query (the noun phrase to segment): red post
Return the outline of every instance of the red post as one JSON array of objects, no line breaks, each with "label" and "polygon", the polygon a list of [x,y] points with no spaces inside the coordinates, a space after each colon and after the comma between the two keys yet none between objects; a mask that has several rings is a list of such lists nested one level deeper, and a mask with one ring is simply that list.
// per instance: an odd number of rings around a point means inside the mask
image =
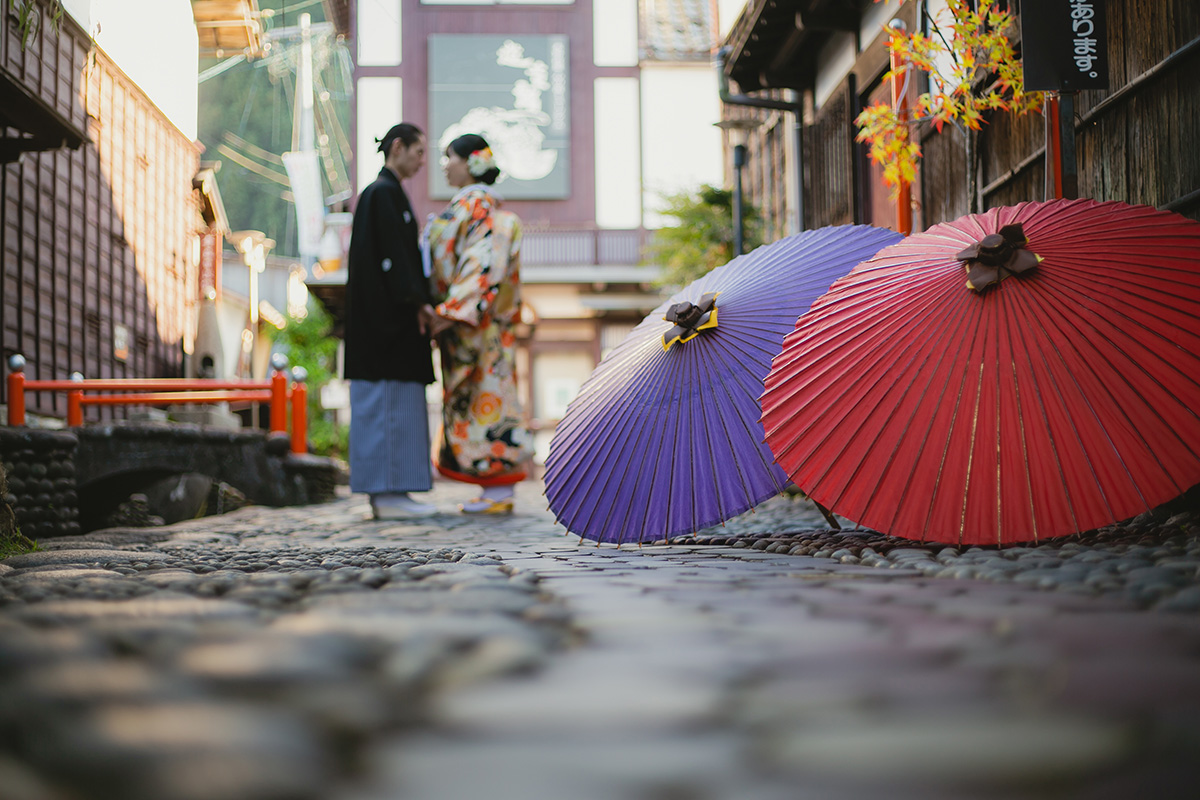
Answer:
[{"label": "red post", "polygon": [[294,384],[292,391],[292,415],[291,452],[299,454],[307,453],[307,388],[304,382],[299,381]]},{"label": "red post", "polygon": [[[908,110],[906,71],[902,71],[903,65],[894,49],[890,55],[890,68],[893,73],[891,80],[891,99],[892,105],[899,119],[906,122]],[[912,198],[911,185],[902,179],[898,190],[896,214],[896,231],[906,236],[912,233]],[[890,25],[900,31],[904,31],[904,23],[894,19]]]},{"label": "red post", "polygon": [[70,390],[67,394],[67,425],[70,427],[79,427],[83,425],[83,415],[82,406],[83,390]]},{"label": "red post", "polygon": [[1047,93],[1045,110],[1046,152],[1045,196],[1046,200],[1063,198],[1062,181],[1062,158],[1058,95],[1053,93]]},{"label": "red post", "polygon": [[271,432],[285,432],[287,428],[287,375],[280,369],[276,369],[272,372],[271,380],[270,420],[269,424]]},{"label": "red post", "polygon": [[20,370],[14,370],[7,375],[8,406],[7,410],[8,426],[23,426],[25,422],[24,374],[22,365]]}]

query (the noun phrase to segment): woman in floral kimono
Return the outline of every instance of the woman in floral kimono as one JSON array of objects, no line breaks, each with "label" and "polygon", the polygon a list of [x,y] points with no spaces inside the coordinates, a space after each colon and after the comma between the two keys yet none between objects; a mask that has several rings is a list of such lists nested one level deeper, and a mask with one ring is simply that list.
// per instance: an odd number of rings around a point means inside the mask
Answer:
[{"label": "woman in floral kimono", "polygon": [[498,210],[499,198],[490,187],[501,174],[485,139],[470,133],[453,140],[447,148],[444,169],[448,183],[459,190],[442,213],[431,220],[425,233],[435,316],[429,323],[441,351],[443,395],[442,429],[436,447],[436,467],[445,477],[481,486],[481,495],[461,507],[468,514],[511,514],[514,484],[526,478],[525,467],[531,452],[517,393],[515,370],[515,328],[520,312],[519,264],[520,222],[513,213]]}]

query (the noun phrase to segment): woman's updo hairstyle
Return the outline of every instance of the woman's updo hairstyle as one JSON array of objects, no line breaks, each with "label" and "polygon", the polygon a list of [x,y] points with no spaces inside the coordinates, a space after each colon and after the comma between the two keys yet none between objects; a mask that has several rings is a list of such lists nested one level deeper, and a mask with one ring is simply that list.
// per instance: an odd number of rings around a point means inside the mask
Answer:
[{"label": "woman's updo hairstyle", "polygon": [[[487,141],[481,136],[477,134],[465,134],[454,139],[446,148],[467,161],[470,175],[479,182],[488,185],[493,185],[502,172],[494,164],[494,159]],[[477,173],[471,158],[472,154],[481,153],[475,160],[488,167]]]},{"label": "woman's updo hairstyle", "polygon": [[422,131],[415,125],[408,123],[399,123],[390,128],[383,138],[374,140],[379,144],[377,150],[387,156],[393,142],[399,139],[406,148],[410,147],[420,139],[423,135]]}]

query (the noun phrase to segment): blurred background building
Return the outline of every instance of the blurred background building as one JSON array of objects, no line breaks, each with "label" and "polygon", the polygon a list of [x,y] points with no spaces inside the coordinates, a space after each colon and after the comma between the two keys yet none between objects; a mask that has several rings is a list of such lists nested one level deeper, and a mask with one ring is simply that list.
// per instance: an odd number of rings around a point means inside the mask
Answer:
[{"label": "blurred background building", "polygon": [[[519,362],[523,397],[541,456],[566,406],[598,363],[662,298],[658,268],[642,259],[649,232],[661,225],[662,195],[722,182],[720,108],[711,51],[717,39],[717,6],[708,0],[547,0],[532,5],[491,0],[475,2],[424,0],[356,0],[349,7],[351,49],[354,54],[353,168],[355,191],[373,180],[383,162],[373,141],[399,120],[413,121],[427,131],[431,145],[430,165],[408,186],[414,205],[425,212],[438,212],[450,197],[437,158],[454,135],[477,131],[489,140],[506,175],[496,187],[525,224],[522,273],[526,304]],[[338,279],[331,275],[309,284],[329,296],[319,283]]]},{"label": "blurred background building", "polygon": [[[30,379],[63,379],[76,370],[94,378],[180,375],[195,335],[199,254],[203,233],[224,224],[214,182],[201,176],[200,151],[196,144],[198,32],[188,0],[64,0],[58,8],[45,0],[30,0],[42,23],[23,32],[14,4],[5,3],[0,20],[0,251],[4,255],[0,288],[0,331],[4,356],[21,353]],[[62,394],[38,393],[28,398],[31,413],[60,418],[66,413]],[[112,415],[109,410],[88,409],[91,417]]]},{"label": "blurred background building", "polygon": [[[747,199],[762,212],[769,239],[807,228],[858,222],[894,228],[897,211],[879,165],[871,163],[853,120],[875,102],[891,103],[891,86],[882,78],[889,69],[888,26],[894,23],[933,39],[951,38],[947,0],[721,0],[722,73],[728,84],[724,117],[739,122],[747,153],[744,169]],[[1200,219],[1200,164],[1195,146],[1200,108],[1200,82],[1188,77],[1200,63],[1200,14],[1176,0],[1149,0],[1134,4],[1106,0],[1092,5],[1103,20],[1096,46],[1103,56],[1105,87],[1071,92],[1078,196],[1150,205]],[[974,163],[968,165],[965,133],[949,124],[940,130],[927,122],[915,125],[912,134],[923,151],[910,197],[914,231],[957,217],[970,210],[1054,198],[1047,181],[1047,128],[1043,114],[1016,115],[991,110],[975,140]],[[1008,35],[1021,57],[1023,9],[1033,9],[1033,3],[997,3],[1014,14],[1016,23]],[[904,85],[910,106],[930,83],[918,69]],[[1060,53],[1070,55],[1074,43],[1064,38]]]}]

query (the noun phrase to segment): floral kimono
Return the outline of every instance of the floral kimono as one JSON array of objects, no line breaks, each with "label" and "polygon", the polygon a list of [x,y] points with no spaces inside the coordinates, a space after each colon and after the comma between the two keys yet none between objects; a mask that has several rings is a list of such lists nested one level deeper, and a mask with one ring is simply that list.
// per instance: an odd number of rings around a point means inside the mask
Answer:
[{"label": "floral kimono", "polygon": [[530,456],[529,439],[518,398],[515,369],[515,326],[520,315],[519,252],[522,231],[516,214],[498,210],[498,199],[486,185],[476,184],[462,188],[442,213],[430,222],[427,231],[431,288],[438,315],[460,322],[439,336],[443,391],[442,427],[436,447],[436,462],[439,472],[449,478],[485,486],[515,483],[525,478],[525,464]]}]

